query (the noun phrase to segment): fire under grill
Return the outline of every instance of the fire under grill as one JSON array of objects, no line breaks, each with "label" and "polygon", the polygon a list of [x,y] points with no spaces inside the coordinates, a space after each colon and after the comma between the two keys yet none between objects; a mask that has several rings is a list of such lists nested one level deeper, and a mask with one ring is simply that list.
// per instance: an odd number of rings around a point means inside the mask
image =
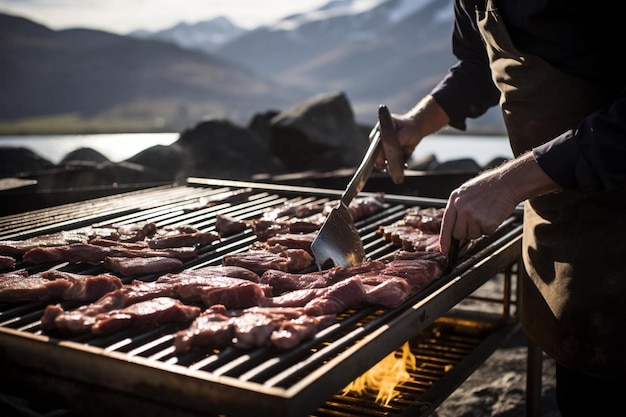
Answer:
[{"label": "fire under grill", "polygon": [[[30,398],[34,398],[83,415],[96,416],[116,413],[161,416],[376,416],[427,415],[519,327],[507,314],[507,299],[502,300],[504,314],[464,316],[453,309],[492,277],[503,273],[509,283],[518,265],[521,241],[521,219],[516,215],[507,220],[495,235],[479,240],[461,256],[455,268],[395,309],[383,309],[372,306],[343,313],[336,324],[317,333],[316,337],[284,353],[268,347],[244,350],[233,347],[174,354],[173,340],[177,325],[162,325],[156,328],[126,330],[107,336],[82,335],[64,338],[51,337],[41,330],[40,318],[47,303],[0,304],[0,365],[3,370],[2,389]],[[0,218],[0,240],[18,240],[86,226],[152,221],[160,225],[191,224],[202,231],[214,230],[218,212],[239,218],[258,218],[267,210],[287,203],[320,203],[339,198],[341,191],[316,188],[192,178],[184,185],[162,186],[48,208]],[[411,380],[396,387],[400,394],[384,405],[375,402],[376,393],[341,395],[342,388],[391,353],[397,351],[408,341],[418,363]],[[443,207],[446,200],[390,195],[385,195],[385,209],[356,223],[368,257],[378,259],[399,250],[376,233],[378,227],[399,221],[410,207]],[[198,256],[185,262],[185,269],[220,264],[225,254],[246,251],[257,237],[249,230],[198,248]],[[15,269],[27,269],[31,274],[49,268],[84,274],[106,273],[102,266],[77,264],[29,265],[18,262]],[[187,209],[202,199],[224,202],[192,210]],[[138,277],[149,282],[157,275]],[[244,194],[245,198],[225,198]]]}]

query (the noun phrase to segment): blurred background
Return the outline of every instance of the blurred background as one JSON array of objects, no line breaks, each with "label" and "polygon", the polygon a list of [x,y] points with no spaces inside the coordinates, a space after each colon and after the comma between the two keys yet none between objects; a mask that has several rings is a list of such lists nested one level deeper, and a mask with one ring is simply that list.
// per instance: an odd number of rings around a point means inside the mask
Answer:
[{"label": "blurred background", "polygon": [[[317,167],[353,166],[359,160],[381,103],[397,114],[408,110],[443,77],[455,60],[450,49],[453,20],[453,0],[258,0],[134,0],[0,0],[0,149],[23,147],[42,157],[46,164],[25,162],[12,154],[3,154],[4,160],[15,159],[18,170],[37,171],[65,162],[69,153],[85,148],[97,151],[99,158],[116,163],[126,161],[148,148],[175,144],[183,131],[191,130],[207,120],[225,120],[236,126],[249,127],[260,119],[271,128],[270,118],[288,109],[311,106],[309,99],[326,95],[346,101],[349,110],[341,121],[333,120],[320,123],[320,130],[331,129],[351,118],[365,133],[356,140],[343,129],[333,133],[344,136],[343,152],[348,155],[353,143],[358,143],[350,158]],[[441,161],[468,157],[482,166],[497,158],[510,156],[500,112],[496,109],[469,122],[467,132],[444,130],[441,135],[454,135],[453,142],[424,140],[413,157],[419,160],[433,156]],[[312,126],[298,139],[335,147],[337,140],[311,136]],[[266,136],[257,128],[254,133],[280,153],[287,145]],[[0,176],[35,177],[6,166]],[[187,172],[183,174],[219,176],[220,172]],[[297,156],[292,153],[287,156],[287,166]],[[309,126],[318,123],[309,116]],[[86,159],[85,153],[73,159]]]},{"label": "blurred background", "polygon": [[[283,109],[311,96],[330,91],[344,91],[359,122],[370,123],[376,118],[377,105],[385,102],[393,112],[406,111],[436,84],[454,61],[451,51],[452,0],[370,0],[236,1],[166,0],[129,2],[120,0],[1,0],[0,5],[0,91],[0,134],[35,133],[180,131],[208,115],[225,117],[238,123],[247,123],[255,113],[271,109]],[[502,133],[499,114],[473,122],[470,131],[484,134]]]}]

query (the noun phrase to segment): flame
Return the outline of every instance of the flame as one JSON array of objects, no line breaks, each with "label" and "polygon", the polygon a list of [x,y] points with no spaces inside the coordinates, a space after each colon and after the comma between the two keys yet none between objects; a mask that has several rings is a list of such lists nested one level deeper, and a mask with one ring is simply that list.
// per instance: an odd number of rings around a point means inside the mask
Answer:
[{"label": "flame", "polygon": [[345,387],[342,392],[345,395],[349,393],[354,393],[360,396],[367,391],[377,391],[376,402],[387,406],[391,400],[400,394],[395,388],[398,384],[412,380],[408,371],[416,369],[416,356],[411,352],[409,343],[407,341],[402,348],[402,352],[400,356],[396,356],[396,351],[390,354]]}]

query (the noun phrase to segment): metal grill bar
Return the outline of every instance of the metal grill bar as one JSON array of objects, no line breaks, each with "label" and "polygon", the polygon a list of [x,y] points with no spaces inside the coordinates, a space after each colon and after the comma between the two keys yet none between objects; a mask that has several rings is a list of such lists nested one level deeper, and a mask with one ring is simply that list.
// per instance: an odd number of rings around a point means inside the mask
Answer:
[{"label": "metal grill bar", "polygon": [[[0,346],[5,346],[0,355],[0,362],[17,371],[13,375],[19,382],[36,367],[45,371],[48,377],[71,386],[95,383],[98,388],[116,393],[131,402],[144,403],[158,397],[163,410],[185,408],[191,415],[204,414],[207,408],[221,414],[244,416],[258,414],[259,410],[281,416],[301,416],[316,409],[322,402],[407,340],[416,336],[427,326],[491,277],[518,260],[521,231],[513,220],[502,232],[480,246],[450,274],[436,282],[397,309],[384,311],[373,307],[348,312],[340,317],[339,322],[319,333],[315,338],[288,352],[277,352],[267,347],[244,352],[234,347],[207,352],[195,351],[176,356],[171,343],[178,326],[171,325],[150,329],[131,329],[113,335],[98,337],[83,335],[55,341],[42,333],[39,321],[46,303],[29,303],[17,306],[0,305]],[[90,225],[154,221],[159,226],[174,224],[191,224],[203,231],[215,230],[215,214],[222,213],[242,218],[257,218],[267,209],[287,203],[323,203],[340,196],[340,191],[210,180],[201,180],[184,186],[146,190],[29,213],[21,217],[0,218],[0,240],[19,239]],[[376,259],[398,250],[375,232],[379,226],[389,224],[402,218],[408,207],[442,206],[445,202],[440,200],[385,196],[390,206],[380,213],[356,223],[368,256]],[[185,269],[220,264],[224,255],[246,250],[256,237],[249,231],[200,248],[198,258],[185,262]],[[246,202],[224,203],[191,211],[185,208],[200,199],[243,188],[251,191]],[[442,363],[462,356],[463,344],[459,340],[457,345],[443,350],[430,344],[419,347],[429,359],[440,356]],[[428,364],[407,390],[425,390],[441,375],[441,365]],[[49,266],[90,274],[104,272],[101,266],[61,265]],[[63,302],[62,307],[70,309],[76,305]],[[42,267],[17,265],[32,270]],[[88,363],[91,372],[81,372]],[[169,389],[167,393],[162,392],[164,382]]]}]

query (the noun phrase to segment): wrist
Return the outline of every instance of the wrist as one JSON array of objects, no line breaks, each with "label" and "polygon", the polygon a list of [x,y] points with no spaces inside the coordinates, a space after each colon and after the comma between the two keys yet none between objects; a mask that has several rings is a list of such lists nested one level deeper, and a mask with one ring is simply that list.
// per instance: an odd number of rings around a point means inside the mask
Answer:
[{"label": "wrist", "polygon": [[506,163],[499,168],[501,179],[511,193],[513,199],[518,203],[538,196],[560,190],[559,185],[552,180],[543,170],[539,165],[530,151],[517,158]]}]

